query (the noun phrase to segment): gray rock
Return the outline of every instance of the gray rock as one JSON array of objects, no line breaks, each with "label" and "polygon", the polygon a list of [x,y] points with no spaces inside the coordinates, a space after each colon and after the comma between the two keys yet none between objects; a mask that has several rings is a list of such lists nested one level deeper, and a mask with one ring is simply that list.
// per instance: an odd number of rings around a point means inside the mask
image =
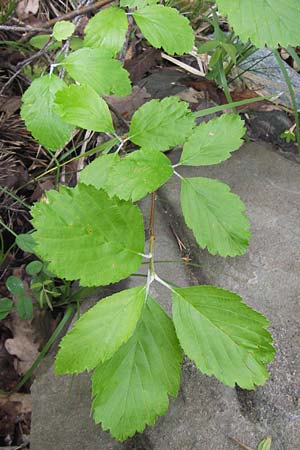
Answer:
[{"label": "gray rock", "polygon": [[[269,434],[273,437],[273,450],[297,450],[300,440],[299,376],[300,368],[299,347],[300,343],[299,332],[300,315],[299,310],[300,283],[298,273],[300,254],[299,210],[300,190],[299,184],[300,166],[280,156],[265,145],[250,144],[245,146],[230,159],[220,165],[207,168],[178,168],[183,175],[215,177],[229,184],[234,192],[240,194],[246,204],[252,227],[253,236],[248,253],[240,258],[220,258],[211,256],[197,247],[191,233],[184,224],[179,205],[179,180],[174,177],[160,190],[156,220],[157,237],[156,244],[156,259],[179,260],[181,255],[177,242],[191,255],[192,261],[201,267],[189,267],[179,264],[160,264],[156,266],[160,276],[183,286],[199,283],[215,284],[241,294],[246,302],[269,317],[272,323],[271,330],[275,339],[277,350],[276,360],[270,367],[271,378],[267,384],[253,392],[225,387],[215,379],[201,375],[190,361],[184,363],[181,389],[177,399],[171,399],[168,413],[159,419],[153,428],[147,428],[144,433],[121,444],[116,442],[98,426],[94,425],[90,416],[90,389],[88,376],[84,374],[76,377],[54,377],[52,367],[38,376],[32,388],[33,412],[31,450],[234,450],[238,448],[228,437],[233,436],[255,449],[259,441]],[[169,293],[159,285],[155,285],[152,294],[170,311]],[[121,284],[125,286],[141,283],[141,279],[135,278]],[[144,204],[143,209],[148,210],[150,205]],[[174,162],[179,159],[175,151]]]}]

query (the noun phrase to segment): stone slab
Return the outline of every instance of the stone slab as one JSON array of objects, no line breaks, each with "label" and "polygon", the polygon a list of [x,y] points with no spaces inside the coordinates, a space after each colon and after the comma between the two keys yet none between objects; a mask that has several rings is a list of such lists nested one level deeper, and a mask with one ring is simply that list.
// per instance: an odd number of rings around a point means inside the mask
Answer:
[{"label": "stone slab", "polygon": [[[32,388],[33,412],[31,450],[239,450],[228,436],[234,436],[255,449],[259,441],[267,435],[272,435],[274,441],[272,450],[297,450],[300,446],[300,412],[299,403],[300,389],[299,330],[300,316],[299,309],[300,281],[298,276],[300,255],[300,208],[300,166],[284,158],[265,145],[250,144],[245,146],[230,159],[220,165],[207,168],[178,168],[183,175],[215,177],[229,184],[234,192],[240,194],[246,204],[252,227],[253,236],[248,253],[240,258],[224,258],[212,257],[205,251],[200,251],[184,224],[179,205],[180,181],[174,176],[158,194],[158,211],[156,217],[156,259],[179,260],[182,255],[178,243],[183,244],[197,267],[163,263],[156,266],[160,276],[182,286],[199,283],[215,284],[232,290],[242,295],[246,302],[268,316],[272,323],[271,329],[278,349],[275,363],[270,366],[271,378],[267,385],[252,392],[227,388],[216,380],[200,374],[191,362],[185,361],[180,392],[177,399],[171,399],[169,412],[157,421],[156,425],[134,438],[123,443],[117,443],[92,422],[90,415],[90,390],[88,375],[72,377],[54,377],[52,367],[38,377]],[[154,285],[152,293],[170,313],[169,293],[158,285]],[[141,278],[133,278],[122,285],[130,286],[141,282]],[[144,204],[142,208],[148,211],[150,205]],[[174,161],[180,156],[175,152]]]}]

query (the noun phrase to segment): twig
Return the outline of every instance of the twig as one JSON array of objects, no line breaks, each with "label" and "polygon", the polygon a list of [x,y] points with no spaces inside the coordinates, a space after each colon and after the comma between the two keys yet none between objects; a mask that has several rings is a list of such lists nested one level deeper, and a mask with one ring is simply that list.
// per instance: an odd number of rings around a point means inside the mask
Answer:
[{"label": "twig", "polygon": [[205,73],[193,67],[189,66],[189,65],[178,60],[162,52],[161,54],[162,58],[167,60],[180,67],[188,72],[201,77],[205,77],[206,75]]},{"label": "twig", "polygon": [[9,80],[5,83],[0,91],[0,97],[6,89],[12,82],[22,71],[23,69],[33,61],[41,56],[43,56],[46,52],[49,46],[52,45],[53,41],[51,40],[44,45],[44,47],[34,54],[25,60],[16,67],[18,67],[16,71]]},{"label": "twig", "polygon": [[34,27],[22,26],[18,26],[0,25],[0,31],[5,31],[24,32],[45,32],[45,28],[43,27]]},{"label": "twig", "polygon": [[246,450],[254,450],[241,442],[241,441],[234,437],[230,436],[229,437],[230,439],[241,447],[245,449]]}]

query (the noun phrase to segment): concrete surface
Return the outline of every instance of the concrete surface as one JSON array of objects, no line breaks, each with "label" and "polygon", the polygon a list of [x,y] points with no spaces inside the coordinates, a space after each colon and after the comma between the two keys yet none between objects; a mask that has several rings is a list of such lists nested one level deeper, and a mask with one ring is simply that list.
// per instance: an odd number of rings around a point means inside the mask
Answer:
[{"label": "concrete surface", "polygon": [[[90,416],[90,389],[88,376],[84,374],[76,377],[54,377],[49,358],[44,364],[44,372],[38,376],[32,388],[33,412],[31,450],[238,450],[238,446],[230,440],[228,436],[234,436],[255,450],[259,441],[269,434],[273,437],[272,450],[300,450],[300,359],[299,355],[300,339],[299,334],[300,314],[299,310],[300,280],[298,275],[300,262],[300,166],[276,153],[265,144],[247,144],[229,160],[219,165],[206,168],[178,168],[182,175],[215,177],[229,184],[234,192],[239,194],[245,202],[251,223],[253,236],[249,250],[242,258],[223,258],[213,257],[198,248],[183,221],[179,206],[179,179],[173,177],[159,193],[158,210],[156,217],[157,238],[156,243],[156,259],[170,260],[179,259],[181,255],[178,243],[185,245],[184,253],[189,252],[193,263],[199,264],[201,268],[174,264],[158,264],[157,270],[161,276],[182,286],[199,283],[213,284],[230,289],[242,295],[245,301],[268,316],[272,323],[271,331],[276,341],[277,353],[275,362],[270,366],[271,378],[267,384],[253,392],[227,388],[213,378],[201,375],[189,360],[185,362],[180,393],[177,399],[171,399],[169,412],[157,421],[156,425],[122,444],[116,442],[94,424]],[[168,292],[156,285],[152,293],[170,312]],[[141,282],[141,278],[135,278],[121,284],[131,285]],[[176,151],[172,156],[175,162],[180,158]]]}]

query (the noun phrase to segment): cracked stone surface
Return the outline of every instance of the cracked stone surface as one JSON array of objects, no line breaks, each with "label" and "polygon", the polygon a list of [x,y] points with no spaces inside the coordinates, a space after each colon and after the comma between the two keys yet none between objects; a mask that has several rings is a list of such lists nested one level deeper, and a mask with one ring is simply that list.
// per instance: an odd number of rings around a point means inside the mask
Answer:
[{"label": "cracked stone surface", "polygon": [[[124,443],[118,443],[94,424],[90,416],[90,387],[88,375],[57,377],[53,375],[51,356],[46,359],[32,388],[33,412],[31,450],[238,450],[238,446],[230,440],[228,436],[234,436],[255,450],[260,440],[270,434],[273,439],[272,450],[298,450],[300,440],[300,376],[299,335],[300,311],[299,307],[300,287],[299,269],[300,261],[300,165],[283,157],[266,144],[251,143],[243,146],[232,158],[219,165],[205,168],[178,168],[181,174],[187,176],[205,176],[219,179],[229,184],[234,192],[240,195],[245,202],[253,234],[249,250],[243,257],[227,258],[214,257],[198,248],[191,233],[184,224],[179,205],[180,180],[174,177],[159,191],[156,221],[156,259],[169,260],[179,260],[182,255],[178,245],[184,245],[196,266],[163,263],[156,266],[160,276],[182,286],[201,283],[214,284],[234,291],[240,294],[248,304],[265,314],[272,321],[271,331],[275,339],[277,350],[276,360],[269,368],[271,376],[269,382],[255,391],[247,391],[225,387],[215,379],[200,374],[188,359],[184,364],[181,388],[177,399],[171,399],[168,413],[157,420],[156,425]],[[152,293],[170,313],[169,292],[159,285],[155,285]],[[141,278],[133,278],[120,284],[127,287],[141,282]],[[176,163],[180,154],[175,152],[172,157]],[[148,211],[147,202],[142,205],[143,210]]]}]

